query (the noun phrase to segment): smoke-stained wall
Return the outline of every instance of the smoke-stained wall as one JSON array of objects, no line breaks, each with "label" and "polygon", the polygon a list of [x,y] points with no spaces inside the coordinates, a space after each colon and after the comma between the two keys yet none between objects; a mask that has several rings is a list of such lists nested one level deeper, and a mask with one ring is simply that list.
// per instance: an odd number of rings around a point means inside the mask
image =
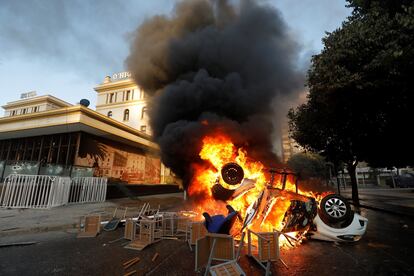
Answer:
[{"label": "smoke-stained wall", "polygon": [[162,184],[161,177],[161,162],[159,157],[148,153],[144,151],[111,141],[82,133],[79,152],[75,159],[75,165],[86,167],[93,168],[93,176],[110,178],[123,181],[129,184]]},{"label": "smoke-stained wall", "polygon": [[222,1],[192,0],[179,2],[170,16],[156,16],[147,20],[137,29],[130,55],[126,61],[128,67],[138,85],[153,97],[150,106],[150,121],[156,142],[160,145],[163,162],[185,181],[191,177],[190,164],[201,160],[197,157],[201,147],[201,138],[208,134],[219,132],[229,135],[237,146],[242,146],[247,149],[249,156],[270,166],[280,161],[272,150],[272,134],[277,119],[275,110],[286,110],[284,99],[293,95],[303,88],[303,74],[295,68],[299,47],[289,34],[289,30],[278,11],[266,3],[253,1]]}]

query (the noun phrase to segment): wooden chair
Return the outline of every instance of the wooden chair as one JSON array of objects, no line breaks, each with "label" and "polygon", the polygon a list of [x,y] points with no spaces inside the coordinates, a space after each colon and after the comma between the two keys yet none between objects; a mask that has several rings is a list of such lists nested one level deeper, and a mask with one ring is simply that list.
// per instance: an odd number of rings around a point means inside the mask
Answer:
[{"label": "wooden chair", "polygon": [[[79,228],[79,232],[77,236],[78,238],[95,237],[96,237],[100,230],[101,219],[100,215],[89,215],[91,216],[87,216],[84,218],[84,222],[82,225],[82,217],[80,220]],[[85,227],[80,227],[83,225]]]},{"label": "wooden chair", "polygon": [[162,216],[158,215],[154,215],[152,219],[143,217],[139,222],[139,233],[132,242],[125,247],[125,248],[137,250],[141,250],[152,243],[160,241],[162,236]]},{"label": "wooden chair", "polygon": [[134,241],[136,237],[137,225],[136,221],[135,221],[132,219],[126,219],[124,233],[124,239]]},{"label": "wooden chair", "polygon": [[126,208],[115,208],[113,215],[111,219],[103,228],[106,231],[114,231],[118,226],[121,221],[125,219],[128,207],[124,207]]},{"label": "wooden chair", "polygon": [[212,276],[244,276],[246,275],[237,262],[239,258],[244,245],[244,242],[245,232],[243,232],[239,243],[239,247],[238,249],[234,260],[228,261],[224,263],[218,264],[210,267],[209,271]]},{"label": "wooden chair", "polygon": [[206,266],[206,276],[210,269],[211,263],[213,260],[222,261],[230,261],[236,259],[235,255],[234,246],[234,239],[232,236],[224,234],[207,233],[205,236],[197,240],[196,244],[195,257],[195,271],[197,271],[202,267]]},{"label": "wooden chair", "polygon": [[[258,262],[259,265],[265,269],[265,276],[270,275],[270,267],[272,261],[276,261],[280,259],[279,242],[279,235],[280,233],[276,231],[272,232],[263,232],[257,233],[247,229],[248,237],[248,255]],[[257,236],[257,246],[253,244],[252,239],[252,235]]]},{"label": "wooden chair", "polygon": [[232,260],[234,261],[227,262],[213,266],[211,267],[209,273],[213,276],[246,276],[245,272],[244,272],[238,264],[236,260]]},{"label": "wooden chair", "polygon": [[195,222],[191,222],[191,220],[188,224],[188,230],[187,234],[186,239],[189,245],[191,251],[193,245],[196,245],[197,240],[205,236],[208,232],[204,225],[205,224],[201,221]]},{"label": "wooden chair", "polygon": [[176,235],[177,231],[177,213],[175,212],[163,212],[158,214],[162,216],[162,235],[168,237],[172,237]]}]

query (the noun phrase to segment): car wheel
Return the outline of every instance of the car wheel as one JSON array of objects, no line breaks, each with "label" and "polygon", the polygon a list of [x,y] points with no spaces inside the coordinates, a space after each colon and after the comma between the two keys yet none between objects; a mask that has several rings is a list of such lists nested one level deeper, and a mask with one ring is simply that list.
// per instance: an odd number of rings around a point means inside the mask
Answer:
[{"label": "car wheel", "polygon": [[327,221],[331,223],[335,223],[342,222],[348,220],[352,215],[352,211],[350,205],[347,200],[343,197],[335,194],[331,194],[323,198],[320,203],[319,214],[322,219]]},{"label": "car wheel", "polygon": [[234,190],[227,189],[222,186],[219,184],[215,184],[212,188],[211,190],[212,194],[215,199],[225,201],[231,198],[234,192]]},{"label": "car wheel", "polygon": [[222,167],[221,172],[222,178],[224,182],[230,185],[236,185],[240,183],[243,180],[244,176],[244,172],[242,167],[236,163],[227,163]]}]

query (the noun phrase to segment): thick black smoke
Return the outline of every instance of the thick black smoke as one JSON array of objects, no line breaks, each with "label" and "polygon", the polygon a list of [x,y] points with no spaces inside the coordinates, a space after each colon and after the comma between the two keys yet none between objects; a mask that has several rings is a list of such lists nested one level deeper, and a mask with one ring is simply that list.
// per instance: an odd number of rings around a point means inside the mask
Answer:
[{"label": "thick black smoke", "polygon": [[246,148],[250,156],[269,165],[277,162],[277,158],[273,152],[271,135],[273,131],[274,108],[283,108],[283,102],[275,103],[274,99],[295,93],[303,87],[303,75],[294,69],[298,51],[298,47],[288,34],[287,28],[278,11],[268,5],[258,4],[252,1],[242,1],[236,4],[225,1],[190,0],[178,3],[171,17],[156,16],[143,23],[137,30],[136,35],[127,64],[135,80],[152,98],[150,109],[150,121],[154,136],[162,151],[162,161],[185,180],[191,176],[190,164],[198,160],[202,137],[210,133],[219,131],[230,135],[235,143]]}]

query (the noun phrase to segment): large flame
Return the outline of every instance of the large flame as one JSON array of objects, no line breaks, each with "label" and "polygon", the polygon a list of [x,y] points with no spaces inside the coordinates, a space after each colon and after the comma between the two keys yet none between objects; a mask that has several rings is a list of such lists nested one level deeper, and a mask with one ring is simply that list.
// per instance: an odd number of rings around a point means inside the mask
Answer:
[{"label": "large flame", "polygon": [[[194,208],[198,213],[207,212],[211,214],[226,214],[226,204],[229,204],[240,213],[242,218],[246,217],[246,212],[249,205],[254,202],[270,181],[266,178],[265,172],[263,164],[257,161],[249,159],[246,151],[242,148],[236,148],[229,137],[224,134],[216,134],[213,136],[206,136],[203,140],[203,145],[199,155],[203,160],[208,161],[209,166],[193,165],[195,172],[194,177],[188,188],[189,196],[197,198]],[[211,190],[217,179],[221,177],[220,170],[227,162],[236,162],[244,169],[244,177],[256,181],[254,188],[250,189],[246,194],[240,197],[224,202],[214,199],[212,195]],[[259,232],[267,232],[275,230],[280,231],[283,227],[283,217],[290,205],[290,201],[295,198],[296,194],[282,191],[271,199],[271,203],[266,213],[255,219],[249,227],[251,230]],[[286,182],[285,191],[295,192],[297,190],[293,181],[289,176]],[[232,229],[234,236],[239,234],[242,226],[242,222],[238,221]],[[311,192],[306,192],[299,189],[297,196],[317,197]],[[282,182],[280,178],[274,180],[273,187],[282,188]],[[289,243],[282,235],[280,241],[282,245]],[[222,181],[220,183],[227,188],[231,188]],[[290,236],[295,237],[295,233],[289,233]]]}]

